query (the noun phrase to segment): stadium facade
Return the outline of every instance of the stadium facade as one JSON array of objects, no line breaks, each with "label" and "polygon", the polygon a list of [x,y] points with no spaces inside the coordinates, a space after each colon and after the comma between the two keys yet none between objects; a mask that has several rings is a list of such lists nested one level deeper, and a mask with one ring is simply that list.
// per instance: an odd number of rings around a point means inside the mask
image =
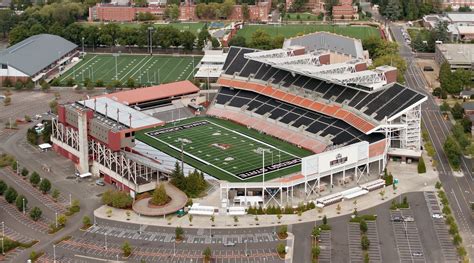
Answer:
[{"label": "stadium facade", "polygon": [[[161,152],[136,139],[135,131],[166,124],[155,116],[160,109],[179,104],[196,110],[187,115],[175,116],[168,120],[182,119],[203,112],[200,105],[206,105],[205,114],[239,124],[306,149],[314,154],[300,159],[301,171],[265,181],[265,174],[277,169],[280,163],[265,166],[265,150],[261,151],[262,168],[251,172],[263,178],[260,182],[243,180],[238,182],[220,181],[221,198],[225,208],[231,202],[242,204],[284,205],[299,200],[313,200],[317,197],[326,198],[326,204],[342,198],[352,197],[383,185],[378,179],[386,166],[389,156],[399,158],[404,161],[421,157],[421,104],[426,100],[425,96],[396,82],[398,69],[390,66],[384,66],[369,70],[370,61],[359,40],[324,32],[320,32],[286,40],[282,49],[263,51],[247,48],[231,47],[223,66],[223,72],[217,80],[219,90],[210,100],[195,87],[187,89],[189,82],[181,82],[150,88],[116,93],[61,106],[57,118],[53,123],[53,142],[56,150],[76,162],[81,172],[91,170],[93,174],[105,176],[106,180],[134,193],[150,190],[161,175],[166,175],[171,170],[163,168],[162,160],[156,156]],[[333,193],[333,189],[338,186],[344,187],[351,183],[358,186],[345,194]],[[329,197],[321,197],[328,192],[332,193]],[[199,157],[190,155],[195,160],[200,161]],[[213,165],[204,161],[203,165]]]}]

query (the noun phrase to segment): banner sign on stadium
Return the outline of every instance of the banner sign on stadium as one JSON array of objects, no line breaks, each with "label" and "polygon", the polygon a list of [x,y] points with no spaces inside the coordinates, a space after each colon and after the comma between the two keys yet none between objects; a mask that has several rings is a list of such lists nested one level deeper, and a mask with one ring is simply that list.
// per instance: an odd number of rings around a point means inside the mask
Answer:
[{"label": "banner sign on stadium", "polygon": [[[301,159],[299,158],[289,160],[265,166],[264,169],[265,169],[265,173],[269,173],[277,170],[286,168],[291,167],[295,165],[297,165],[301,163]],[[245,179],[263,174],[263,169],[261,168],[260,168],[248,171],[237,174],[238,178]]]},{"label": "banner sign on stadium", "polygon": [[355,144],[325,152],[302,158],[302,175],[306,176],[309,175],[318,174],[330,171],[330,170],[335,169],[346,166],[354,166],[357,162],[368,158],[369,146],[369,142],[360,142]]}]

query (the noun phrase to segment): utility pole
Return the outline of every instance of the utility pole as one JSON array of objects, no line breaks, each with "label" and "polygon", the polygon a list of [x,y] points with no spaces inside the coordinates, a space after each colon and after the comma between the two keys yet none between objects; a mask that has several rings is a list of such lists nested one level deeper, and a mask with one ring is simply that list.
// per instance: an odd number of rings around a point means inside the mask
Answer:
[{"label": "utility pole", "polygon": [[149,51],[151,56],[153,53],[153,48],[152,50],[153,44],[152,39],[153,37],[152,33],[154,29],[154,27],[148,27],[149,43]]},{"label": "utility pole", "polygon": [[181,141],[181,171],[184,175],[184,148],[182,138]]}]

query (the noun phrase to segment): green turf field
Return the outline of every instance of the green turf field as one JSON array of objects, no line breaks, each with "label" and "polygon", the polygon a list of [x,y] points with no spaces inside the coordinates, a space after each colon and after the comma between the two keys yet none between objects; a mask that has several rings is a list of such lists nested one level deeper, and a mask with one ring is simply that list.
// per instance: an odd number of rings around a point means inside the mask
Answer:
[{"label": "green turf field", "polygon": [[245,37],[249,42],[252,35],[257,29],[262,29],[267,33],[272,36],[281,35],[286,38],[293,37],[301,33],[305,34],[320,31],[325,31],[359,39],[365,39],[371,36],[381,37],[378,29],[374,27],[364,26],[349,26],[327,25],[317,25],[295,24],[289,25],[247,25],[242,29],[238,31],[237,35]]},{"label": "green turf field", "polygon": [[112,54],[87,54],[84,59],[66,72],[62,73],[59,79],[63,84],[70,78],[75,79],[76,83],[82,83],[85,78],[89,78],[94,82],[101,79],[106,84],[116,79],[116,64],[117,66],[117,78],[123,85],[130,78],[134,79],[136,83],[143,85],[149,85],[172,82],[182,80],[191,79],[195,73],[193,70],[193,58],[194,60],[194,66],[198,64],[201,58],[200,56],[160,56],[138,55],[130,55],[122,54],[117,57],[117,65],[115,58]]},{"label": "green turf field", "polygon": [[[265,165],[267,169],[265,173],[265,180],[267,180],[301,171],[301,166],[299,162],[301,157],[310,155],[313,153],[280,140],[260,133],[237,124],[228,121],[212,118],[196,117],[174,123],[170,123],[163,127],[144,130],[136,133],[136,138],[141,141],[170,155],[180,159],[181,144],[182,144],[186,163],[219,179],[235,182],[253,182],[262,180],[261,174],[263,151],[265,151]],[[278,163],[288,165],[278,168]]]}]

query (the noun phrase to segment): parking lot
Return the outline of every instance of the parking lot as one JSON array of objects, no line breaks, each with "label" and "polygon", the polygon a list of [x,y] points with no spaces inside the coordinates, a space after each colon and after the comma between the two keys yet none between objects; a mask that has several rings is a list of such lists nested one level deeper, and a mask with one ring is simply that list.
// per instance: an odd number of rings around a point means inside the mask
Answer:
[{"label": "parking lot", "polygon": [[[212,232],[201,229],[195,234],[186,234],[183,243],[202,244],[223,244],[227,243],[242,244],[246,242],[251,243],[264,243],[277,241],[278,237],[273,233],[255,233],[233,234],[223,234],[218,231]],[[142,227],[139,233],[139,228],[133,229],[129,229],[110,226],[93,226],[87,230],[88,233],[106,235],[112,237],[135,240],[140,240],[154,242],[160,242],[171,243],[175,242],[175,234],[172,232],[158,232],[150,231]]]},{"label": "parking lot", "polygon": [[[434,229],[439,242],[441,247],[442,253],[444,257],[445,262],[458,262],[458,257],[456,249],[453,243],[452,238],[448,231],[448,228],[445,222],[445,219],[439,218],[434,218],[430,216],[430,217],[433,222]],[[424,195],[431,215],[436,213],[441,215],[441,209],[435,192],[425,192]]]},{"label": "parking lot", "polygon": [[321,231],[320,236],[320,244],[319,242],[320,250],[320,254],[318,260],[319,263],[330,263],[331,261],[331,231]]},{"label": "parking lot", "polygon": [[40,219],[40,220],[36,222],[29,218],[29,216],[25,215],[19,211],[18,210],[18,209],[11,204],[7,203],[4,198],[0,198],[0,210],[2,210],[13,218],[15,218],[18,222],[27,227],[41,233],[47,233],[49,229],[48,224],[48,222],[45,222],[44,219]]},{"label": "parking lot", "polygon": [[367,221],[368,230],[367,231],[367,236],[370,242],[369,250],[368,251],[370,262],[382,262],[382,258],[380,249],[380,245],[377,228],[377,225],[375,221]]},{"label": "parking lot", "polygon": [[[195,249],[191,249],[185,245],[177,243],[176,247],[165,248],[161,247],[133,247],[132,255],[127,260],[137,262],[145,261],[146,262],[202,262],[202,250]],[[65,254],[67,258],[71,252],[75,255],[84,255],[104,259],[117,259],[117,255],[121,261],[122,250],[121,244],[115,243],[107,243],[107,249],[104,241],[93,240],[81,238],[73,238],[69,240],[63,241],[56,246],[56,255],[60,258]],[[265,248],[267,249],[246,248],[241,247],[237,248],[212,250],[214,262],[284,262],[278,256],[275,249]]]},{"label": "parking lot", "polygon": [[[417,226],[416,226],[415,222],[395,222],[393,221],[391,222],[395,237],[396,244],[400,259],[400,262],[426,262],[424,255],[423,247],[420,238]],[[398,217],[404,217],[409,216],[413,217],[413,212],[409,209],[403,209],[396,211],[390,211],[391,218]]]},{"label": "parking lot", "polygon": [[359,223],[354,223],[350,222],[348,225],[349,249],[349,256],[350,262],[356,263],[363,262],[363,258],[361,244],[361,233]]}]

